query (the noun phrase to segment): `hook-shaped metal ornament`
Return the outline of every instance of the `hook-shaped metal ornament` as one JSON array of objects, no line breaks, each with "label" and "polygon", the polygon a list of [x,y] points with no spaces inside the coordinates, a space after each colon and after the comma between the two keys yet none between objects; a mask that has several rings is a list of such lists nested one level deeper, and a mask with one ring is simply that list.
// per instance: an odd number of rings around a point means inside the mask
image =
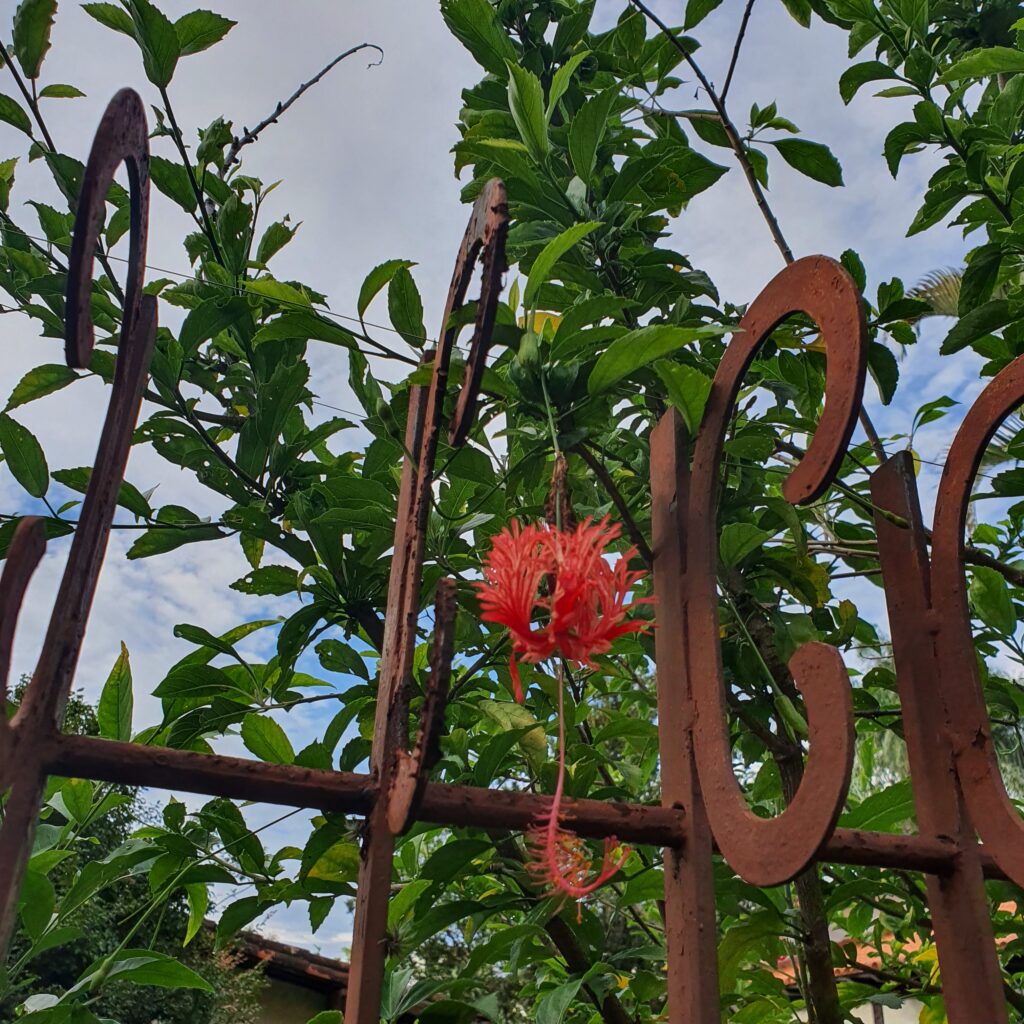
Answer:
[{"label": "hook-shaped metal ornament", "polygon": [[815,642],[800,646],[788,664],[808,709],[809,753],[803,779],[791,804],[777,817],[763,820],[751,811],[734,774],[720,645],[717,584],[718,572],[717,512],[718,478],[724,440],[744,376],[764,339],[787,317],[802,312],[815,321],[824,339],[827,363],[825,407],[808,450],[783,484],[783,493],[791,503],[806,503],[823,494],[839,468],[856,422],[865,380],[867,340],[864,313],[857,287],[841,265],[823,256],[801,259],[776,276],[748,309],[718,368],[696,441],[690,483],[686,567],[683,581],[687,656],[695,709],[694,752],[708,816],[718,846],[733,869],[754,886],[778,885],[795,877],[814,860],[833,831],[849,785],[853,754],[852,708],[849,681],[841,656],[833,647]]},{"label": "hook-shaped metal ornament", "polygon": [[[141,293],[145,264],[149,190],[148,132],[143,103],[136,93],[128,89],[118,92],[106,109],[95,137],[80,187],[69,263],[65,309],[66,361],[70,367],[87,368],[94,343],[91,298],[94,259],[108,194],[118,166],[127,165],[130,191],[130,253],[125,305],[112,391],[87,491],[36,668],[16,715],[0,732],[2,784],[11,788],[0,836],[0,953],[4,952],[11,933],[21,877],[31,846],[45,780],[43,757],[48,741],[60,727],[79,657],[139,412],[156,334],[157,300]],[[0,583],[0,667],[9,667],[15,620],[30,575],[46,547],[42,522],[24,519],[14,536]]]},{"label": "hook-shaped metal ornament", "polygon": [[1007,793],[994,744],[973,639],[964,560],[964,534],[973,485],[985,451],[1002,422],[1024,402],[1024,357],[1018,357],[990,382],[968,412],[950,447],[936,498],[931,561],[932,610],[940,680],[959,779],[971,819],[986,848],[1002,869],[1017,885],[1024,885],[1024,822]]}]

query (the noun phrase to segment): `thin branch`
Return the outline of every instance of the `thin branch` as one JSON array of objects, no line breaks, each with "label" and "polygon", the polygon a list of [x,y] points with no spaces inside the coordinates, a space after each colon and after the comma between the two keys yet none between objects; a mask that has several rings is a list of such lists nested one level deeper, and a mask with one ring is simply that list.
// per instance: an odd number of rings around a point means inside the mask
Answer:
[{"label": "thin branch", "polygon": [[749,22],[755,0],[747,0],[747,2],[739,28],[727,74],[721,93],[721,100],[724,106],[729,91]]},{"label": "thin branch", "polygon": [[367,68],[379,65],[384,59],[384,50],[375,44],[364,42],[342,53],[325,66],[316,76],[301,85],[287,100],[278,103],[273,112],[256,125],[253,129],[244,128],[242,136],[235,138],[227,152],[224,165],[225,173],[239,158],[239,153],[242,148],[254,142],[265,129],[276,122],[302,95],[322,79],[339,63],[348,57],[364,49],[373,48],[379,53],[380,59],[367,64]]},{"label": "thin branch", "polygon": [[183,135],[175,116],[166,87],[160,87],[160,93],[171,130],[171,135],[183,163],[199,208],[202,226],[210,242],[214,257],[219,264],[225,264],[207,208],[206,199],[195,175],[185,144]]},{"label": "thin branch", "polygon": [[643,560],[648,565],[653,565],[653,553],[643,533],[637,524],[625,499],[608,470],[582,442],[570,450],[579,455],[603,485],[619,513],[625,526],[627,534]]},{"label": "thin branch", "polygon": [[754,169],[735,126],[730,119],[722,100],[687,48],[664,21],[640,0],[628,0],[632,5],[656,25],[682,56],[704,89],[721,120],[724,131],[748,182],[750,189],[771,233],[776,245],[787,264],[794,262],[794,257],[791,249],[757,179]]}]

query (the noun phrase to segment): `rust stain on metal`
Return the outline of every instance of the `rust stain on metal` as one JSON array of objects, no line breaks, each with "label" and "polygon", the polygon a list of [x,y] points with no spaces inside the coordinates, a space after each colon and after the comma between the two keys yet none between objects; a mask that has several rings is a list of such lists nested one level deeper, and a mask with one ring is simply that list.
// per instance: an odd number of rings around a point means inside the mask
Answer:
[{"label": "rust stain on metal", "polygon": [[[986,389],[957,434],[940,487],[931,558],[927,554],[913,475],[905,453],[878,469],[871,484],[876,506],[899,517],[876,516],[920,834],[894,835],[834,827],[848,787],[852,750],[850,688],[838,651],[817,642],[800,647],[789,664],[809,707],[810,744],[806,775],[793,803],[774,820],[754,817],[733,774],[718,632],[716,496],[723,438],[744,375],[764,338],[787,316],[803,312],[816,322],[826,343],[827,371],[825,409],[806,454],[784,483],[790,502],[810,502],[827,488],[844,456],[861,401],[867,341],[859,295],[843,268],[825,257],[810,257],[782,272],[751,306],[716,375],[701,428],[692,443],[675,412],[667,415],[651,435],[651,455],[662,798],[660,807],[574,798],[562,806],[563,825],[579,835],[664,847],[668,1021],[672,1024],[713,1024],[720,1019],[713,858],[719,851],[736,873],[758,886],[785,882],[815,861],[925,872],[950,1024],[1007,1020],[983,879],[1024,880],[1024,827],[1003,786],[974,657],[963,565],[963,522],[979,459],[1001,420],[1024,399],[1024,359],[1008,366]],[[546,796],[433,782],[452,666],[457,593],[453,580],[437,584],[433,646],[416,740],[410,751],[409,716],[427,521],[459,317],[478,263],[483,271],[465,372],[446,434],[451,446],[464,444],[473,425],[502,283],[509,220],[503,183],[488,181],[473,209],[455,266],[428,386],[411,388],[388,599],[370,772],[345,773],[61,735],[60,731],[147,375],[156,329],[156,301],[142,294],[148,212],[147,128],[141,99],[127,89],[116,95],[100,124],[83,179],[68,273],[66,355],[69,366],[86,366],[92,350],[92,263],[108,186],[121,163],[128,169],[131,198],[130,262],[116,375],[94,470],[36,670],[16,717],[0,723],[0,784],[8,793],[0,839],[0,946],[7,946],[46,776],[58,774],[360,815],[366,817],[346,1011],[347,1024],[378,1024],[385,954],[384,940],[396,837],[415,821],[485,830],[526,830],[550,805]],[[0,690],[5,693],[16,621],[30,578],[46,547],[43,521],[26,517],[16,530],[0,580]]]}]

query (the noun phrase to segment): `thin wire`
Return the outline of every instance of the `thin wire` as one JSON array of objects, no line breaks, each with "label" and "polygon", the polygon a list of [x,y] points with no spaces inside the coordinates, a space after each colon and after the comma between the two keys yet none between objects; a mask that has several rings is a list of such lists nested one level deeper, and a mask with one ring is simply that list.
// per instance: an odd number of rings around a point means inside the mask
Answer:
[{"label": "thin wire", "polygon": [[[298,310],[307,310],[312,309],[330,318],[352,322],[364,327],[369,327],[395,334],[405,340],[410,336],[425,343],[436,344],[437,339],[426,336],[410,335],[393,328],[349,315],[337,313],[324,306],[311,302],[307,305],[293,300],[272,298],[272,302]],[[220,282],[200,279],[193,275],[147,263],[142,266],[144,270],[173,276],[185,281],[193,282],[220,289],[233,295],[242,294],[239,290]],[[51,246],[55,244],[43,236],[36,236],[8,224],[4,230],[31,240]],[[130,263],[128,259],[108,253],[107,258],[125,264]]]}]

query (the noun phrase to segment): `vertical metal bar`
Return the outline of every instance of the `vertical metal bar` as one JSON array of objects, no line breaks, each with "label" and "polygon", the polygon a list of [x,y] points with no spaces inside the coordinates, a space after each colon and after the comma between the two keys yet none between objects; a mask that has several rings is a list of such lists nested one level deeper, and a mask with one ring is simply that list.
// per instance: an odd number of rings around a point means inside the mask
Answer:
[{"label": "vertical metal bar", "polygon": [[[874,472],[871,482],[872,499],[877,508],[875,517],[901,705],[920,835],[954,840],[960,850],[952,871],[942,876],[925,876],[941,975],[946,1014],[951,1024],[1002,1024],[1007,1021],[1007,1008],[984,884],[978,845],[956,772],[941,678],[952,667],[943,664],[936,651],[936,622],[932,610],[930,563],[910,452],[903,451]],[[885,511],[903,519],[909,526],[896,525]]]},{"label": "vertical metal bar", "polygon": [[373,743],[370,765],[378,787],[374,807],[366,821],[357,890],[348,993],[346,997],[345,1020],[348,1024],[379,1024],[382,980],[386,955],[384,944],[393,868],[394,836],[388,824],[388,795],[399,754],[408,742],[408,679],[415,647],[423,537],[417,527],[416,506],[419,478],[423,469],[421,449],[428,409],[426,388],[411,388],[405,438],[406,452],[420,454],[419,466],[407,455],[403,465],[397,512],[395,542],[390,574]]},{"label": "vertical metal bar", "polygon": [[650,458],[652,501],[654,565],[657,628],[655,633],[658,700],[658,722],[662,783],[662,804],[685,810],[687,825],[686,847],[664,851],[668,1019],[671,1024],[712,1024],[720,1020],[715,898],[712,864],[712,838],[696,768],[693,731],[695,710],[685,651],[686,613],[682,598],[689,491],[688,443],[685,428],[677,412],[667,413],[652,433]]},{"label": "vertical metal bar", "polygon": [[462,306],[478,257],[483,254],[484,272],[469,361],[449,435],[453,445],[463,443],[471,426],[500,293],[508,219],[505,189],[501,180],[491,179],[477,199],[458,253],[443,316],[439,347],[433,356],[430,389],[412,388],[405,440],[406,455],[401,479],[392,565],[389,585],[371,764],[378,786],[376,803],[367,821],[358,886],[353,941],[353,954],[345,1016],[346,1024],[377,1024],[385,956],[384,945],[396,825],[404,826],[405,815],[389,813],[399,768],[408,745],[408,693],[415,646],[425,541],[435,464],[456,328],[450,325],[452,313]]},{"label": "vertical metal bar", "polygon": [[[87,367],[94,340],[91,306],[93,260],[103,220],[108,189],[120,164],[127,167],[130,185],[130,256],[125,305],[113,388],[87,493],[35,672],[22,703],[9,728],[4,728],[3,783],[11,788],[0,836],[0,955],[4,955],[12,931],[21,877],[30,853],[45,777],[42,759],[45,740],[59,728],[72,685],[141,403],[156,331],[157,306],[155,297],[142,295],[148,221],[149,177],[148,131],[143,103],[137,93],[127,89],[119,91],[108,105],[96,133],[82,179],[68,268],[65,319],[65,355],[68,366]],[[4,574],[5,605],[23,596],[14,592],[24,581]],[[14,626],[6,614],[4,630]]]}]

